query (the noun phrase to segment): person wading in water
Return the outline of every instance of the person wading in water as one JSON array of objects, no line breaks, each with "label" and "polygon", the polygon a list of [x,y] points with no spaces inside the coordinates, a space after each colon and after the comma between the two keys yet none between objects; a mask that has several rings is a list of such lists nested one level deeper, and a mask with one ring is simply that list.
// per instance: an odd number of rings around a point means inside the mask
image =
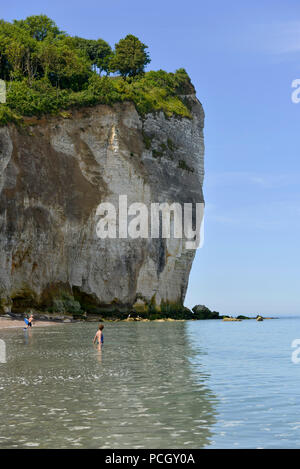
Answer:
[{"label": "person wading in water", "polygon": [[99,347],[101,346],[101,347],[103,346],[104,338],[103,333],[104,325],[102,324],[100,324],[97,332],[94,338],[93,342],[94,344],[98,343]]}]

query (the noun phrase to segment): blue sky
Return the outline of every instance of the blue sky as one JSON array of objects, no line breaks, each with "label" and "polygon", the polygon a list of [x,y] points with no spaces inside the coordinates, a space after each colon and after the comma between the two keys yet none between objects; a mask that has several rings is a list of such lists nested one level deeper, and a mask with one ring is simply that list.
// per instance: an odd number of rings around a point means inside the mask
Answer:
[{"label": "blue sky", "polygon": [[298,0],[258,0],[241,2],[237,0],[197,0],[185,1],[171,0],[144,2],[140,0],[117,0],[113,2],[90,0],[56,1],[16,0],[2,3],[1,16],[6,20],[19,19],[34,14],[44,13],[54,19],[59,27],[71,34],[91,38],[102,37],[112,45],[128,33],[135,34],[148,45],[152,61],[149,68],[172,71],[184,66],[190,75],[206,112],[205,133],[206,152],[205,157],[206,176],[204,189],[206,202],[205,245],[197,252],[190,279],[185,305],[204,304],[223,313],[300,314],[299,278],[300,268],[299,244],[300,212],[300,162],[299,157],[300,105],[291,102],[291,82],[300,76],[300,4]]}]

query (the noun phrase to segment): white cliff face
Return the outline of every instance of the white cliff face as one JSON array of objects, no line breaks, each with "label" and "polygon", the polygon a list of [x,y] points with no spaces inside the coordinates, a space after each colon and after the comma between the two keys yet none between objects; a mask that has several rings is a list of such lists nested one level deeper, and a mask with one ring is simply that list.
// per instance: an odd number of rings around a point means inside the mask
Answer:
[{"label": "white cliff face", "polygon": [[97,219],[96,210],[101,202],[111,202],[118,208],[119,195],[127,195],[128,206],[134,202],[143,202],[150,208],[151,202],[203,202],[202,190],[203,174],[203,127],[204,117],[202,107],[194,95],[189,95],[193,119],[174,117],[166,119],[163,113],[149,114],[144,120],[140,117],[131,103],[116,104],[112,107],[102,105],[74,112],[69,119],[57,118],[29,119],[26,128],[18,129],[13,125],[0,129],[0,310],[21,310],[27,307],[46,308],[65,292],[75,296],[87,310],[91,305],[94,311],[128,311],[134,306],[140,310],[150,304],[159,310],[162,304],[177,308],[183,304],[191,266],[195,252],[186,248],[182,239],[98,239],[96,231]]}]

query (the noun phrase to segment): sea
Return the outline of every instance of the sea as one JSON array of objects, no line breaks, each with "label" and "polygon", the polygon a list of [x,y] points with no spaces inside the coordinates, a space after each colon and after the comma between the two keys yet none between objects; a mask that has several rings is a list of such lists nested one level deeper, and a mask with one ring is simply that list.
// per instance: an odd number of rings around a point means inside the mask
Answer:
[{"label": "sea", "polygon": [[225,322],[218,320],[163,322],[105,322],[103,348],[92,345],[97,323],[62,324],[28,330],[16,329],[0,330],[0,338],[6,345],[6,363],[0,363],[0,448],[99,448],[130,449],[149,448],[153,449],[240,448],[300,448],[300,318],[288,317],[262,321],[246,320],[239,322]]}]

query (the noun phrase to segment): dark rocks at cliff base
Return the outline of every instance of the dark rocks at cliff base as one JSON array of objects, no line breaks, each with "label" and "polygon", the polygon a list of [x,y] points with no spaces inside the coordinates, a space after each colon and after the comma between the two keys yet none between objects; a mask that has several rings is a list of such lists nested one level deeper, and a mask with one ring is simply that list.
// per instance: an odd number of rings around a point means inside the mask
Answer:
[{"label": "dark rocks at cliff base", "polygon": [[193,319],[200,319],[198,320],[207,319],[223,319],[223,316],[220,316],[218,312],[214,311],[212,311],[207,307],[204,305],[196,305],[192,308],[193,314]]}]

